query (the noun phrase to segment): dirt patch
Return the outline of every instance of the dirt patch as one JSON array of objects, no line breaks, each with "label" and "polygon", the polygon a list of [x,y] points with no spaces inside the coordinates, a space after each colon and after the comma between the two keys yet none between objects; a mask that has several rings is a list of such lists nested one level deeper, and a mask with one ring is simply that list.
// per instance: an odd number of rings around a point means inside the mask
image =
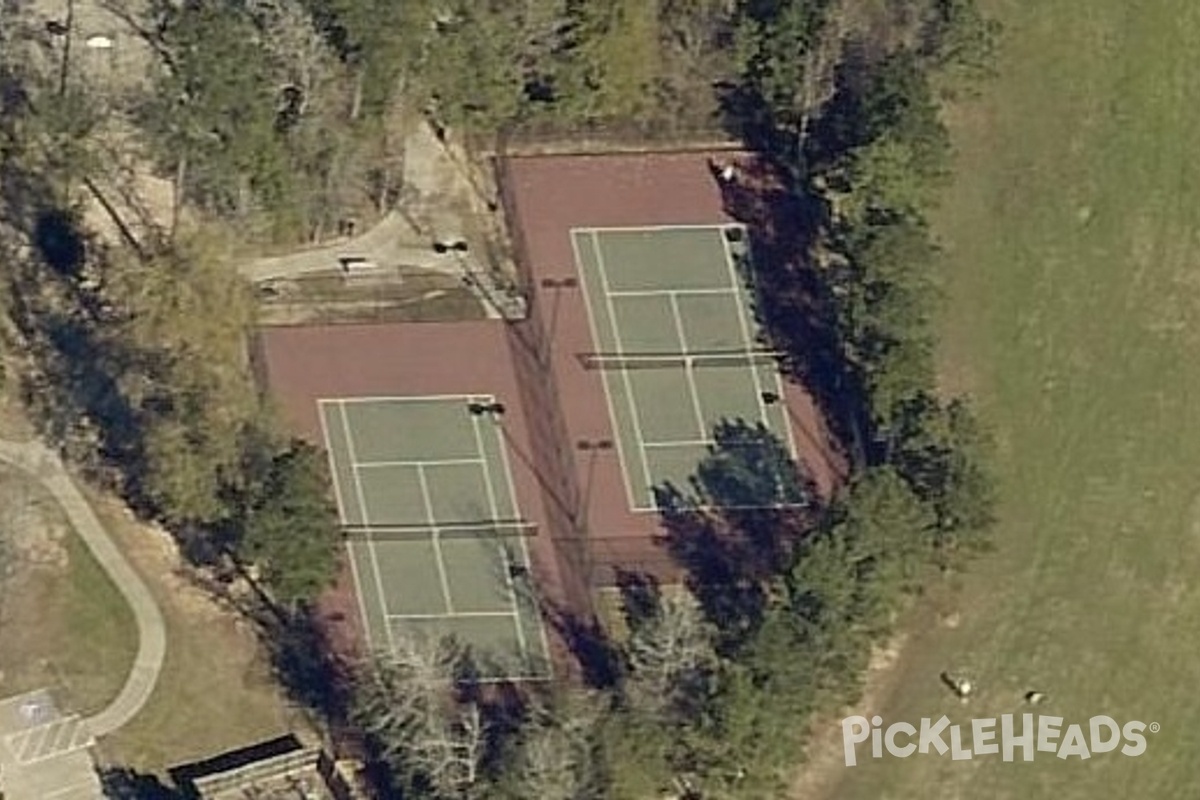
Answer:
[{"label": "dirt patch", "polygon": [[48,569],[52,571],[64,571],[67,565],[67,555],[63,540],[69,529],[63,517],[51,500],[37,492],[27,480],[10,471],[0,471],[0,535],[3,539],[3,556],[6,563],[0,563],[0,569],[17,573],[32,569]]},{"label": "dirt patch", "polygon": [[844,768],[844,753],[840,721],[848,713],[869,715],[889,692],[892,678],[891,669],[900,658],[908,636],[901,633],[885,644],[874,650],[865,675],[863,694],[852,710],[848,708],[822,716],[811,725],[805,762],[788,795],[791,800],[806,800],[810,798],[827,796],[835,785],[839,774]]}]

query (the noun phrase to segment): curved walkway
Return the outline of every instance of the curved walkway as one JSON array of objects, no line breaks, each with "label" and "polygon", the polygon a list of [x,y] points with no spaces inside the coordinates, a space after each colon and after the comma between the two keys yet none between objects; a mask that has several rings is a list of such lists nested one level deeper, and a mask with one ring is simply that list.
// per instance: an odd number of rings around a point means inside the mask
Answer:
[{"label": "curved walkway", "polygon": [[155,686],[164,661],[166,646],[166,633],[162,615],[150,591],[113,542],[70,477],[57,454],[38,441],[16,442],[0,440],[0,459],[28,473],[40,481],[62,507],[75,530],[132,609],[138,631],[139,645],[132,669],[121,691],[109,706],[86,720],[92,734],[98,737],[114,732],[132,719],[145,705]]}]

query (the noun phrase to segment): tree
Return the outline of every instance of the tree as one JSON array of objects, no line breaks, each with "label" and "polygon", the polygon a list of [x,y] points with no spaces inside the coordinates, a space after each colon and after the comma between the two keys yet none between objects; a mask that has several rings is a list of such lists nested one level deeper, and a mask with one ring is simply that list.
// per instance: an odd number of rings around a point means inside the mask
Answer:
[{"label": "tree", "polygon": [[461,662],[463,652],[451,641],[418,640],[401,636],[394,652],[374,658],[358,691],[355,718],[375,744],[400,792],[435,799],[483,798],[490,783],[483,767],[488,735],[481,710],[475,702],[457,703],[451,693],[454,675]]},{"label": "tree", "polygon": [[509,791],[514,800],[537,798],[541,800],[600,800],[608,796],[598,730],[604,710],[604,698],[590,693],[569,691],[546,701],[535,699],[525,721],[517,733],[519,743]]},{"label": "tree", "polygon": [[630,0],[606,0],[605,2],[568,4],[569,33],[562,49],[557,93],[560,98],[560,113],[572,120],[587,121],[618,118],[639,118],[655,99],[657,81],[661,71],[661,40],[657,4]]},{"label": "tree", "polygon": [[824,530],[806,542],[788,581],[795,608],[808,623],[825,630],[860,629],[873,636],[886,626],[904,592],[914,588],[918,567],[927,553],[929,533],[937,519],[897,471],[887,466],[869,469],[855,479],[846,495],[834,506]]},{"label": "tree", "polygon": [[718,664],[715,634],[698,601],[687,589],[681,587],[665,595],[659,593],[655,606],[649,614],[627,614],[631,627],[630,637],[624,648],[629,669],[624,689],[638,712],[669,719],[687,719],[700,712],[709,698]]},{"label": "tree", "polygon": [[735,129],[770,149],[769,155],[793,174],[800,174],[799,163],[810,119],[823,95],[819,84],[827,77],[830,40],[822,37],[829,18],[828,10],[832,0],[785,0],[781,2],[751,1],[739,3],[734,19],[733,47],[737,80],[733,121]]},{"label": "tree", "polygon": [[701,503],[723,509],[745,509],[808,505],[813,502],[813,490],[810,481],[804,476],[781,440],[761,422],[751,424],[743,420],[723,420],[713,429],[713,443],[691,482]]},{"label": "tree", "polygon": [[289,180],[285,153],[276,128],[282,92],[273,80],[271,54],[263,48],[256,24],[243,5],[227,0],[215,3],[179,3],[157,0],[144,10],[142,28],[154,31],[165,61],[139,111],[138,118],[156,158],[183,181],[176,190],[203,209],[244,219],[259,203],[276,204],[288,195]]},{"label": "tree", "polygon": [[333,582],[337,567],[338,528],[336,510],[330,498],[329,476],[324,455],[307,443],[294,439],[285,448],[266,457],[266,463],[256,470],[253,455],[244,458],[247,486],[240,492],[235,551],[239,560],[256,566],[261,579],[277,602],[288,607],[312,601]]},{"label": "tree", "polygon": [[995,492],[988,470],[992,442],[963,399],[957,398],[944,404],[931,395],[923,394],[914,398],[901,409],[894,440],[892,460],[918,497],[930,506],[937,519],[932,542],[943,562],[958,545],[979,546],[980,536],[994,521]]}]

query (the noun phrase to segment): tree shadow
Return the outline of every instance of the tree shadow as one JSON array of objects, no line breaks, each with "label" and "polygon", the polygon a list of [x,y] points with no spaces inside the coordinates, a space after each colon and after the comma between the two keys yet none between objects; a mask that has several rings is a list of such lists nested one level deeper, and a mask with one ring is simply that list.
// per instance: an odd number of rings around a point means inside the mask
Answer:
[{"label": "tree shadow", "polygon": [[306,607],[290,611],[276,609],[269,613],[260,610],[258,617],[262,639],[267,647],[274,673],[290,697],[304,707],[314,710],[333,727],[344,726],[349,718],[352,699],[353,675],[351,666],[337,652],[326,631],[313,611]]},{"label": "tree shadow", "polygon": [[99,772],[100,780],[105,796],[114,800],[188,800],[187,794],[171,785],[165,784],[155,775],[140,772],[128,767],[104,767]]},{"label": "tree shadow", "polygon": [[[668,482],[654,489],[662,520],[661,543],[686,572],[686,582],[708,617],[724,633],[726,646],[736,648],[757,629],[767,604],[766,587],[771,580],[785,574],[794,563],[797,546],[814,525],[821,508],[813,480],[793,462],[784,444],[761,423],[752,425],[742,420],[724,420],[713,429],[714,443],[689,480],[688,491]],[[626,580],[626,598],[644,606],[653,599],[653,589],[643,581]]]},{"label": "tree shadow", "polygon": [[760,157],[746,160],[733,180],[720,182],[724,211],[745,226],[749,235],[748,256],[743,269],[754,299],[754,314],[774,347],[785,354],[780,368],[787,379],[797,382],[812,396],[836,441],[849,448],[855,461],[860,461],[869,418],[867,393],[859,376],[846,361],[844,343],[838,328],[836,303],[821,264],[820,246],[830,215],[827,201],[779,165],[779,155],[760,151]]},{"label": "tree shadow", "polygon": [[651,575],[617,568],[616,573],[616,586],[621,596],[622,610],[629,630],[635,630],[642,624],[655,618],[658,614],[661,607],[662,595],[661,586],[657,578]]},{"label": "tree shadow", "polygon": [[602,624],[595,616],[581,614],[543,596],[537,598],[537,606],[542,617],[571,653],[580,671],[580,677],[584,684],[592,688],[606,689],[618,686],[622,675],[622,663],[619,647],[614,643]]},{"label": "tree shadow", "polygon": [[35,248],[42,260],[59,276],[73,278],[78,277],[84,267],[87,256],[86,237],[81,233],[76,213],[69,210],[57,208],[47,208],[42,210],[35,216],[32,234],[32,240]]},{"label": "tree shadow", "polygon": [[718,627],[727,647],[737,649],[758,626],[765,608],[766,596],[761,583],[761,574],[749,557],[754,552],[729,525],[717,515],[699,507],[677,487],[669,483],[654,489],[661,516],[663,531],[659,541],[686,571],[685,582],[704,610],[706,617]]}]

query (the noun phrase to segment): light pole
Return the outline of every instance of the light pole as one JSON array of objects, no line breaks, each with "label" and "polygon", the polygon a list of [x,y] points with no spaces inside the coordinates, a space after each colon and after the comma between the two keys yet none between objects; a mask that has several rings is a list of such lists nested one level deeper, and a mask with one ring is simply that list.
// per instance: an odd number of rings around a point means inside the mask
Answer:
[{"label": "light pole", "polygon": [[583,439],[576,442],[577,451],[587,453],[588,457],[583,496],[581,502],[573,515],[573,529],[582,560],[581,567],[587,582],[589,595],[594,581],[588,521],[596,460],[599,453],[614,450],[614,442],[609,439],[591,440]]},{"label": "light pole", "polygon": [[572,289],[578,287],[578,280],[571,276],[563,278],[545,278],[540,281],[540,288],[554,290],[553,301],[549,315],[547,336],[543,337],[543,343],[545,347],[545,352],[538,355],[545,364],[549,359],[551,346],[555,339],[562,289]]}]

